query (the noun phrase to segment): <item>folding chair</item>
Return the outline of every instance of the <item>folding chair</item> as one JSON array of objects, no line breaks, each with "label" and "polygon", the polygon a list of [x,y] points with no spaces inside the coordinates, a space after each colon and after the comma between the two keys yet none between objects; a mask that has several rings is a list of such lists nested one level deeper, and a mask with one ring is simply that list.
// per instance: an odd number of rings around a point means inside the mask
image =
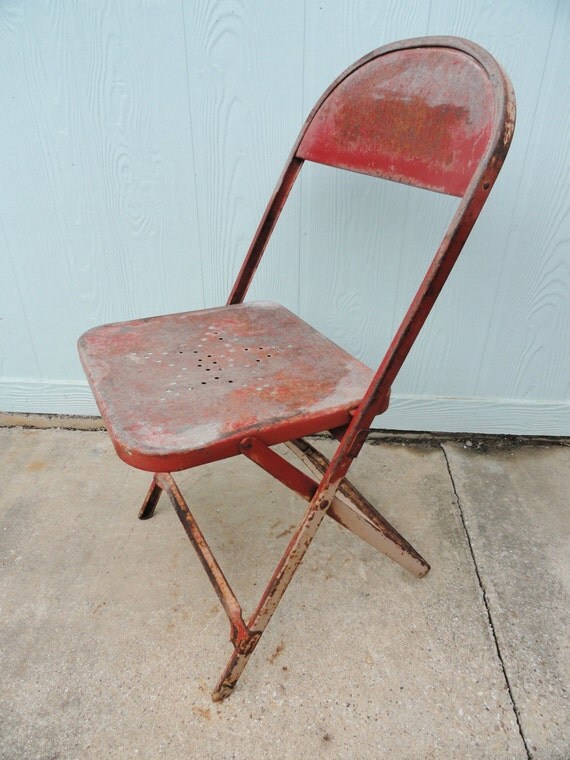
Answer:
[{"label": "folding chair", "polygon": [[[466,40],[450,37],[410,39],[382,47],[357,61],[329,87],[306,120],[262,218],[225,306],[102,326],[88,331],[79,340],[80,356],[101,413],[119,457],[132,466],[155,474],[138,517],[151,518],[161,493],[166,491],[203,565],[229,619],[233,653],[212,695],[215,702],[229,696],[326,514],[420,578],[429,571],[429,565],[345,477],[353,459],[359,454],[375,416],[387,410],[392,384],[431,309],[478,216],[506,156],[514,129],[515,99],[507,75],[485,50]],[[426,274],[378,369],[374,372],[282,306],[271,303],[244,303],[244,298],[278,218],[304,161],[312,161],[459,197],[459,206]],[[254,612],[246,621],[240,605],[171,473],[240,454],[249,458],[309,503]],[[329,430],[339,443],[330,462],[304,437]],[[284,442],[316,478],[310,477],[270,448]]]}]

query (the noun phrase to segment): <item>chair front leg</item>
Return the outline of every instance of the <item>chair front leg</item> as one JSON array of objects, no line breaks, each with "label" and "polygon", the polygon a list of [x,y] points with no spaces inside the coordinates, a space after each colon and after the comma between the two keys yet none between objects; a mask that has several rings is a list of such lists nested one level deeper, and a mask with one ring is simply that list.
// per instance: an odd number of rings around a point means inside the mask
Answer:
[{"label": "chair front leg", "polygon": [[231,694],[252,653],[269,622],[307,550],[330,505],[330,501],[334,496],[335,486],[327,489],[318,489],[277,566],[264,592],[256,609],[246,625],[253,635],[249,648],[244,652],[235,651],[230,658],[212,695],[213,701],[221,701]]}]

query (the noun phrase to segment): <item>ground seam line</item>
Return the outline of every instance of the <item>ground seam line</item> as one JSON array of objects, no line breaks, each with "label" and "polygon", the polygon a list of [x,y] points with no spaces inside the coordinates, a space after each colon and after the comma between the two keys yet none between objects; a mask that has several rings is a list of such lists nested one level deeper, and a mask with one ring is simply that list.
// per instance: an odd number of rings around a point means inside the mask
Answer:
[{"label": "ground seam line", "polygon": [[451,469],[449,459],[445,450],[444,446],[440,444],[455,497],[461,521],[473,563],[477,579],[482,595],[488,622],[492,635],[496,651],[500,664],[514,714],[516,719],[518,730],[526,752],[528,760],[532,760],[532,754],[525,738],[521,722],[520,714],[516,704],[497,636],[485,587],[479,569],[470,535],[468,531],[464,513]]}]

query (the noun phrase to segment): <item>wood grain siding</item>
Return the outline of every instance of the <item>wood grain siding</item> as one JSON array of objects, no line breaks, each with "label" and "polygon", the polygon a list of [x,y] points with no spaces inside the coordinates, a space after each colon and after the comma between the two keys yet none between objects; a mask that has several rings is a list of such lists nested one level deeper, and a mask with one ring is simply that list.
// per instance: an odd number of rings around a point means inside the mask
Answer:
[{"label": "wood grain siding", "polygon": [[[302,3],[276,4],[269,11],[260,3],[202,0],[184,5],[184,35],[186,40],[188,89],[192,124],[192,140],[204,273],[204,293],[209,306],[224,303],[264,208],[304,117],[302,105],[302,51],[303,7]],[[288,213],[288,234],[277,238],[259,272],[259,278],[250,294],[250,300],[270,290],[273,298],[297,309],[298,255],[298,223],[294,213]]]},{"label": "wood grain siding", "polygon": [[[500,281],[496,290],[491,318],[496,320],[505,312],[509,312],[511,329],[507,331],[490,331],[484,347],[476,392],[484,396],[497,386],[501,396],[546,400],[570,397],[570,123],[569,114],[570,78],[564,73],[570,70],[568,43],[570,36],[570,5],[561,1],[553,18],[549,37],[545,40],[542,66],[538,66],[535,75],[538,85],[527,103],[528,117],[528,139],[520,151],[520,174],[510,218]],[[505,370],[499,385],[488,365],[493,354],[504,357]]]},{"label": "wood grain siding", "polygon": [[[27,3],[5,0],[0,10],[0,411],[96,413],[74,349],[77,336],[96,323],[223,304],[287,154],[309,109],[334,77],[363,53],[393,40],[429,34],[454,34],[472,39],[490,50],[509,72],[517,95],[518,121],[511,151],[488,204],[394,388],[391,409],[376,423],[389,428],[570,435],[570,217],[569,208],[570,4],[565,0],[405,0],[265,3],[260,0],[167,0],[82,3]],[[369,365],[379,361],[457,204],[455,199],[315,165],[306,165],[294,189],[247,299],[279,300]]]}]

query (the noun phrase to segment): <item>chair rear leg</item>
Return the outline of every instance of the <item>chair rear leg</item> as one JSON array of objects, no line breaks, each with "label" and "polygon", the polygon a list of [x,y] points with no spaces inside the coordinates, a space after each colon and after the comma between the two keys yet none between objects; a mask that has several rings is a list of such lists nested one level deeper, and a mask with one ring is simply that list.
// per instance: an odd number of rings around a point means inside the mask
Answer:
[{"label": "chair rear leg", "polygon": [[153,480],[141,507],[138,514],[138,518],[141,520],[145,520],[152,517],[159,499],[162,492],[162,489],[153,476]]},{"label": "chair rear leg", "polygon": [[[336,502],[328,514],[338,522],[420,579],[430,571],[430,565],[416,550],[374,507],[348,480],[344,479],[339,483]],[[309,470],[320,477],[324,473],[329,463],[328,459],[319,451],[304,439],[297,439],[286,443],[287,447],[306,464]],[[342,509],[344,504],[349,509]]]}]

